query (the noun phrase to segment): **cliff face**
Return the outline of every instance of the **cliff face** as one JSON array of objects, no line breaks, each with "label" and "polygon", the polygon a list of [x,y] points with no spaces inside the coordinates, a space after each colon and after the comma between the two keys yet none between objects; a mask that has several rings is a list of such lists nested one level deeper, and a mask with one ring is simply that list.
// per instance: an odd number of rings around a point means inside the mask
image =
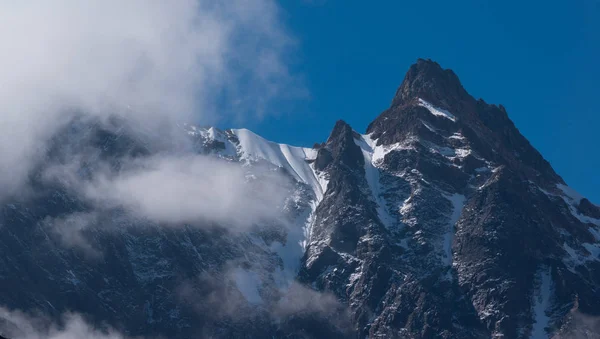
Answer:
[{"label": "cliff face", "polygon": [[[528,337],[558,328],[578,295],[586,312],[597,314],[600,295],[593,286],[599,282],[598,221],[593,211],[598,208],[571,191],[543,158],[518,131],[502,106],[494,106],[473,98],[465,91],[455,74],[431,61],[419,60],[408,72],[390,107],[371,123],[365,135],[355,135],[355,149],[348,148],[347,154],[363,151],[365,166],[334,156],[326,170],[332,181],[317,212],[314,235],[325,229],[328,235],[312,239],[304,263],[303,279],[334,292],[348,302],[361,335],[396,337],[486,337],[503,335],[512,338]],[[324,148],[335,149],[337,137],[335,130]],[[327,263],[321,263],[320,257],[330,258]],[[337,234],[353,234],[342,238]]]},{"label": "cliff face", "polygon": [[[94,223],[78,234],[99,256],[66,246],[49,231],[47,221],[90,214],[91,206],[63,183],[50,184],[35,174],[31,179],[38,192],[30,197],[3,205],[0,238],[0,286],[11,293],[0,294],[0,304],[20,310],[40,310],[55,317],[68,310],[84,313],[93,321],[109,323],[133,335],[157,334],[175,338],[218,337],[267,337],[474,338],[544,338],[554,334],[565,337],[574,325],[572,309],[587,316],[600,316],[600,208],[571,190],[515,127],[502,106],[493,106],[469,96],[454,73],[429,60],[420,60],[410,68],[391,105],[370,124],[365,135],[358,133],[343,121],[338,121],[327,141],[310,149],[271,143],[248,131],[181,126],[182,134],[191,140],[193,154],[217,158],[242,167],[257,185],[275,171],[290,181],[283,204],[271,207],[281,210],[282,219],[260,221],[238,233],[220,225],[186,223],[174,228],[130,216],[124,210],[112,209],[94,217]],[[56,161],[67,143],[98,151],[85,168],[92,173],[99,158],[117,169],[125,158],[145,158],[164,150],[150,146],[141,136],[126,129],[109,129],[98,123],[70,130],[68,140],[57,138],[49,149],[48,161]]]}]

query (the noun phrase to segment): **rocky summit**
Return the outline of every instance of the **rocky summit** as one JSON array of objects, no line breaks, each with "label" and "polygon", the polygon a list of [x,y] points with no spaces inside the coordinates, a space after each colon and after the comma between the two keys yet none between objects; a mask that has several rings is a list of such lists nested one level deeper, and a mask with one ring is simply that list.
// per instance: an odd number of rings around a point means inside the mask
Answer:
[{"label": "rocky summit", "polygon": [[[24,331],[12,318],[2,316],[17,311],[59,321],[73,311],[98,328],[114,328],[129,336],[185,338],[597,338],[600,313],[600,207],[573,191],[514,125],[503,106],[489,104],[468,94],[455,73],[430,60],[418,60],[409,70],[388,107],[361,134],[341,119],[336,123],[327,141],[308,148],[272,143],[245,129],[222,130],[185,124],[177,126],[180,137],[169,141],[117,117],[109,122],[82,119],[70,122],[46,147],[46,155],[29,178],[31,190],[2,203],[0,215],[0,304],[0,335],[18,339]],[[269,206],[277,217],[248,220],[249,226],[232,228],[225,221],[177,220],[166,225],[141,215],[132,215],[125,207],[104,204],[100,210],[72,184],[72,179],[50,174],[73,164],[65,160],[77,155],[77,180],[87,181],[107,167],[117,172],[129,171],[131,159],[142,160],[167,153],[214,159],[243,170],[248,183],[258,191],[276,175],[286,193],[280,202]]]}]

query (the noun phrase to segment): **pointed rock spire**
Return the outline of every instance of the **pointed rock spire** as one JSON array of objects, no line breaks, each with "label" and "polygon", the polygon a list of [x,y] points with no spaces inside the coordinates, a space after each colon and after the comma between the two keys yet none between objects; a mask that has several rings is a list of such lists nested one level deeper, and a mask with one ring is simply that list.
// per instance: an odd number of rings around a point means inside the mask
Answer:
[{"label": "pointed rock spire", "polygon": [[416,63],[411,66],[408,71],[392,102],[392,106],[401,105],[416,99],[421,98],[432,103],[447,106],[453,106],[453,103],[461,100],[470,97],[463,87],[455,73],[449,69],[444,69],[437,63],[431,60],[418,59]]},{"label": "pointed rock spire", "polygon": [[316,161],[316,168],[322,170],[334,161],[338,161],[352,167],[357,166],[361,166],[365,163],[360,148],[354,143],[354,135],[355,133],[349,124],[342,120],[338,120],[335,125],[324,147],[319,150]]}]

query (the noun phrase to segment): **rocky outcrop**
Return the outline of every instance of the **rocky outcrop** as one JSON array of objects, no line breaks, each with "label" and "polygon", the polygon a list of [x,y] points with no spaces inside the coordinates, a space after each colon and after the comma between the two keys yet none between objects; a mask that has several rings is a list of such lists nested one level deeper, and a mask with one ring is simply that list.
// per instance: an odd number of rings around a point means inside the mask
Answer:
[{"label": "rocky outcrop", "polygon": [[[269,220],[249,227],[243,232],[232,232],[217,223],[171,227],[133,217],[117,207],[98,213],[64,181],[47,181],[42,167],[65,164],[75,153],[83,166],[75,172],[85,179],[104,166],[121,171],[124,161],[171,151],[176,141],[152,138],[117,118],[108,124],[77,120],[54,139],[43,162],[30,179],[36,194],[6,202],[0,210],[0,286],[11,293],[0,294],[0,305],[28,311],[37,311],[57,319],[66,311],[79,312],[92,322],[112,325],[131,335],[161,335],[169,338],[228,337],[325,338],[536,338],[594,332],[587,321],[600,315],[600,209],[568,188],[538,151],[521,135],[503,106],[490,105],[469,95],[455,74],[430,60],[419,60],[409,70],[390,105],[360,134],[342,120],[336,123],[327,141],[309,150],[271,143],[245,130],[221,130],[184,125],[181,134],[190,139],[193,152],[243,166],[248,178],[263,178],[262,171],[281,173],[292,182],[282,210],[283,220]],[[65,240],[52,231],[52,222],[65,221],[66,217],[90,218],[91,225],[70,240],[84,246],[64,246]],[[247,300],[234,275],[251,276],[260,302]],[[303,246],[297,258],[281,251],[299,243]],[[281,284],[282,274],[291,280]]]},{"label": "rocky outcrop", "polygon": [[[340,190],[329,190],[317,212],[319,218],[330,222],[315,224],[313,235],[318,236],[320,228],[342,228],[356,220],[374,233],[358,236],[357,247],[362,245],[363,251],[338,251],[338,258],[351,257],[324,265],[308,280],[324,289],[347,285],[340,297],[348,300],[362,335],[373,337],[426,338],[434,337],[469,338],[499,336],[528,339],[532,333],[553,333],[564,321],[576,295],[585,294],[586,312],[598,312],[599,296],[594,287],[600,280],[598,269],[598,220],[595,207],[586,200],[571,203],[569,195],[560,189],[564,183],[543,158],[518,131],[502,106],[489,105],[468,95],[454,73],[429,60],[419,60],[409,70],[390,107],[369,125],[366,136],[355,136],[355,140],[371,158],[366,160],[376,171],[377,189],[360,181],[362,167],[356,163],[353,171],[359,177],[344,183],[344,187],[357,186],[355,196],[368,196],[360,208],[347,204],[336,204],[341,198]],[[368,218],[331,223],[338,210],[352,206],[353,214]],[[309,253],[305,267],[319,260],[319,254]],[[335,177],[340,175],[338,169],[330,169],[328,173]],[[380,212],[369,209],[369,203],[379,205]],[[589,217],[592,223],[582,221],[582,215]],[[314,236],[311,242],[318,243],[323,239]],[[549,283],[542,287],[542,275]],[[374,228],[378,223],[386,227]]]}]

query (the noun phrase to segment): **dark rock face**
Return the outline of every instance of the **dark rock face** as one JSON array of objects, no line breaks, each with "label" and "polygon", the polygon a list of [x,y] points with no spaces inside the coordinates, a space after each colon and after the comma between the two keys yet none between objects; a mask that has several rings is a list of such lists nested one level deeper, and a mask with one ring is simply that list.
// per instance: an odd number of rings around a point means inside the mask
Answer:
[{"label": "dark rock face", "polygon": [[[313,233],[316,237],[321,229],[328,229],[330,234],[359,220],[366,234],[359,234],[356,248],[346,244],[346,250],[335,248],[336,259],[316,270],[311,264],[319,261],[321,254],[310,245],[305,262],[309,281],[324,289],[334,290],[341,299],[348,300],[359,333],[373,337],[424,338],[483,338],[502,335],[509,338],[546,337],[557,330],[565,320],[576,296],[580,295],[580,310],[593,314],[600,312],[600,295],[594,286],[600,282],[598,254],[598,232],[600,224],[596,207],[584,199],[579,202],[561,188],[564,182],[543,158],[518,131],[502,106],[489,105],[468,95],[452,71],[443,69],[436,63],[420,59],[408,72],[390,107],[371,123],[361,141],[363,150],[372,151],[371,161],[377,172],[376,185],[361,182],[363,169],[358,165],[351,169],[329,168],[328,173],[333,181],[318,209]],[[355,187],[350,204],[347,190],[335,189],[340,178],[347,178],[342,187]],[[352,209],[354,217],[343,219],[350,211],[339,214],[342,208]],[[322,246],[324,241],[321,237],[311,241]]]},{"label": "dark rock face", "polygon": [[337,166],[346,166],[354,168],[357,168],[363,165],[364,161],[360,148],[354,143],[355,133],[349,125],[340,119],[335,125],[331,134],[324,147],[320,149],[316,160],[319,165],[316,169],[323,170],[335,161]]},{"label": "dark rock face", "polygon": [[[65,246],[51,230],[48,222],[73,214],[83,217],[94,211],[65,184],[45,181],[42,174],[32,175],[33,196],[4,203],[0,216],[0,289],[12,292],[0,294],[0,304],[12,309],[39,310],[53,318],[68,310],[81,313],[94,324],[110,324],[132,335],[161,335],[171,338],[253,338],[264,337],[287,338],[559,338],[594,333],[600,313],[600,208],[571,191],[546,161],[519,132],[502,106],[490,105],[469,95],[454,73],[429,60],[419,60],[409,70],[390,107],[370,124],[365,135],[358,134],[344,121],[338,121],[326,143],[318,144],[296,163],[307,163],[316,181],[325,182],[322,192],[295,168],[246,152],[247,134],[186,126],[194,152],[244,164],[249,176],[261,178],[258,169],[265,166],[289,176],[293,181],[283,211],[291,230],[272,220],[249,228],[249,232],[231,232],[223,225],[183,225],[173,228],[132,217],[122,210],[112,209],[96,216],[82,234],[89,251]],[[153,143],[131,130],[79,123],[57,138],[49,149],[46,162],[63,163],[65,154],[86,154],[80,174],[85,177],[96,171],[98,158],[119,170],[125,158],[145,157],[169,149],[169,140]],[[287,292],[277,286],[277,273],[285,269],[286,261],[273,244],[290,242],[289,234],[305,229],[305,244],[293,286]],[[231,267],[260,275],[261,305],[247,301],[230,276]],[[269,144],[267,153],[280,148]]]}]

